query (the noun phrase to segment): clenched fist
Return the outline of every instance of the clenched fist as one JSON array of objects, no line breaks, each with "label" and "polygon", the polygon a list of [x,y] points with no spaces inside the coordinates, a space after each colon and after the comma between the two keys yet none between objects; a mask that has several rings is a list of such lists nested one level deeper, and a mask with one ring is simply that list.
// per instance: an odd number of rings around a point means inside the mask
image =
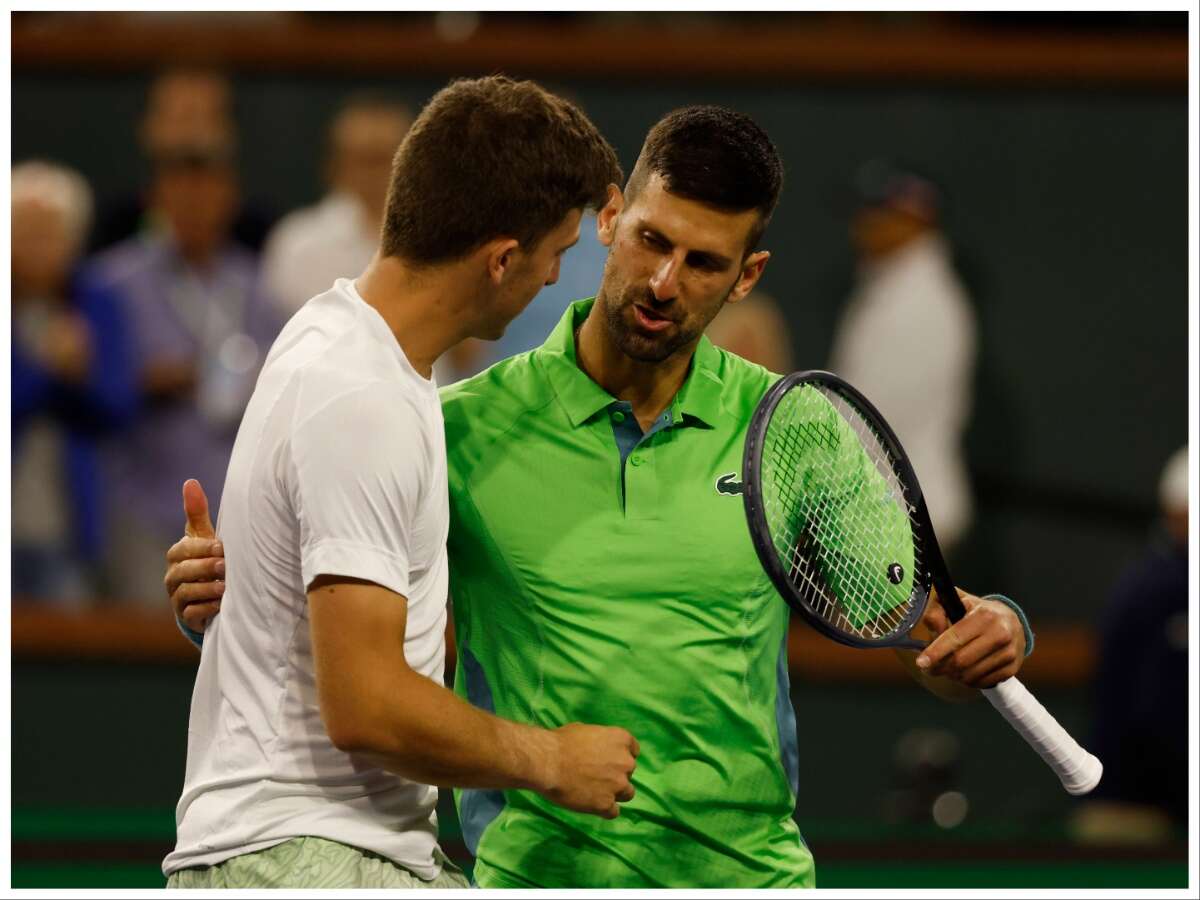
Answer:
[{"label": "clenched fist", "polygon": [[548,783],[538,791],[552,802],[569,809],[610,819],[619,816],[618,803],[631,800],[635,792],[631,781],[640,747],[632,734],[622,728],[575,723],[551,731],[555,748],[549,772]]}]

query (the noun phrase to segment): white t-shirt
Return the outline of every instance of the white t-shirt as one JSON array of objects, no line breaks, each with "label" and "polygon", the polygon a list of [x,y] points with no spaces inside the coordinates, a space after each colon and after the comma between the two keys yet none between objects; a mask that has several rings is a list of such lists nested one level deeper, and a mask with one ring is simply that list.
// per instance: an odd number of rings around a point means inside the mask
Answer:
[{"label": "white t-shirt", "polygon": [[943,549],[949,551],[967,533],[974,511],[962,440],[970,416],[977,347],[976,322],[972,305],[953,268],[949,248],[939,236],[926,235],[861,271],[862,277],[844,312],[831,352],[831,369],[865,394],[887,419],[909,456],[925,496],[934,529]]},{"label": "white t-shirt", "polygon": [[448,498],[443,420],[435,383],[418,376],[380,315],[359,296],[351,280],[341,279],[328,291],[310,300],[290,321],[272,347],[239,430],[222,496],[218,528],[229,567],[222,609],[206,633],[191,707],[185,784],[177,809],[177,846],[164,862],[163,873],[218,862],[299,836],[324,837],[386,856],[426,879],[436,878],[436,788],[411,782],[336,748],[325,731],[318,709],[305,588],[320,573],[370,580],[408,598],[405,657],[412,670],[442,683],[447,605]]},{"label": "white t-shirt", "polygon": [[379,244],[378,230],[368,225],[361,203],[351,195],[332,191],[317,204],[294,211],[283,217],[268,236],[262,259],[262,271],[267,290],[285,319],[292,315],[317,293],[324,291],[339,278],[355,278],[367,267]]}]

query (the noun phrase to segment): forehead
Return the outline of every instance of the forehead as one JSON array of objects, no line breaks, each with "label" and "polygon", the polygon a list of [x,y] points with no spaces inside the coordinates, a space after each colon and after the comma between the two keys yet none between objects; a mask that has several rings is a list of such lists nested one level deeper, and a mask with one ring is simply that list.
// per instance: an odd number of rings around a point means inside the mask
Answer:
[{"label": "forehead", "polygon": [[648,178],[646,183],[626,209],[627,218],[638,224],[653,228],[678,247],[717,253],[738,259],[743,255],[750,232],[757,222],[759,215],[757,210],[730,212],[672,194],[666,190],[662,176],[656,173]]}]

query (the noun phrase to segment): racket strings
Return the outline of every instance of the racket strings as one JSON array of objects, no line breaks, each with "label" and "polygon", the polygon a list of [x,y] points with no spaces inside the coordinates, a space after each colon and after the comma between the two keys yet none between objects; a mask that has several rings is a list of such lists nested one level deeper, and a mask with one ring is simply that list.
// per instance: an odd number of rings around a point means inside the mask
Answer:
[{"label": "racket strings", "polygon": [[915,539],[911,519],[914,510],[886,445],[855,409],[838,395],[807,385],[788,391],[775,409],[765,435],[761,481],[764,511],[775,550],[801,600],[824,621],[847,634],[865,640],[878,640],[898,633],[913,608],[913,583],[923,564],[920,542]]}]

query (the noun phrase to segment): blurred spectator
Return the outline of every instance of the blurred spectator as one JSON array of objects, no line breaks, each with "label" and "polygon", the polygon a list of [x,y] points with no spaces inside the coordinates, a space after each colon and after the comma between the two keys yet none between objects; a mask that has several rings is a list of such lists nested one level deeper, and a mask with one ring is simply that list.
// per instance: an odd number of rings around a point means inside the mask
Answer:
[{"label": "blurred spectator", "polygon": [[113,509],[112,583],[136,598],[159,604],[161,591],[161,544],[178,536],[179,485],[188,477],[212,480],[218,498],[240,416],[252,390],[256,372],[278,328],[274,312],[260,290],[255,257],[231,239],[230,226],[239,197],[229,142],[199,140],[157,155],[151,197],[151,213],[162,226],[126,240],[102,254],[95,263],[96,273],[121,296],[133,333],[143,412],[129,438],[113,449],[110,462],[116,500]]},{"label": "blurred spectator", "polygon": [[31,161],[14,166],[11,173],[12,419],[12,594],[78,605],[95,593],[94,570],[103,546],[101,480],[98,471],[97,440],[130,421],[138,402],[127,332],[116,300],[75,268],[90,224],[92,200],[87,183],[76,172],[50,163]]},{"label": "blurred spectator", "polygon": [[773,372],[786,374],[793,371],[793,350],[789,327],[780,307],[774,297],[756,289],[738,303],[726,304],[709,327],[707,334],[714,344],[762,366]]},{"label": "blurred spectator", "polygon": [[1188,815],[1188,516],[1188,450],[1186,446],[1175,453],[1164,468],[1159,487],[1161,525],[1142,556],[1118,580],[1103,616],[1095,693],[1096,724],[1093,750],[1105,766],[1102,781],[1073,821],[1075,831],[1080,840],[1110,843],[1154,843],[1171,837],[1172,826],[1185,829]]},{"label": "blurred spectator", "polygon": [[[151,84],[138,132],[138,144],[144,159],[153,171],[157,159],[175,157],[196,147],[219,147],[232,155],[236,142],[236,128],[232,113],[232,91],[228,78],[218,70],[196,67],[179,67],[162,72]],[[136,195],[119,199],[102,212],[93,236],[93,248],[104,248],[142,231],[159,226],[152,216],[153,200],[142,191]],[[239,206],[231,225],[234,238],[252,249],[261,249],[272,217],[252,207]]]},{"label": "blurred spectator", "polygon": [[383,99],[363,96],[349,99],[330,124],[327,175],[330,191],[317,205],[292,212],[282,219],[268,237],[262,264],[267,287],[285,320],[312,297],[329,289],[337,278],[358,276],[366,267],[378,245],[393,157],[413,120],[409,108]]},{"label": "blurred spectator", "polygon": [[973,504],[961,441],[971,413],[977,346],[975,318],[970,299],[953,266],[949,247],[940,229],[941,194],[931,180],[881,161],[863,166],[857,184],[860,205],[852,223],[852,236],[859,258],[857,281],[835,335],[829,367],[870,398],[893,427],[910,457],[924,493],[940,545],[949,554],[970,527]]}]

